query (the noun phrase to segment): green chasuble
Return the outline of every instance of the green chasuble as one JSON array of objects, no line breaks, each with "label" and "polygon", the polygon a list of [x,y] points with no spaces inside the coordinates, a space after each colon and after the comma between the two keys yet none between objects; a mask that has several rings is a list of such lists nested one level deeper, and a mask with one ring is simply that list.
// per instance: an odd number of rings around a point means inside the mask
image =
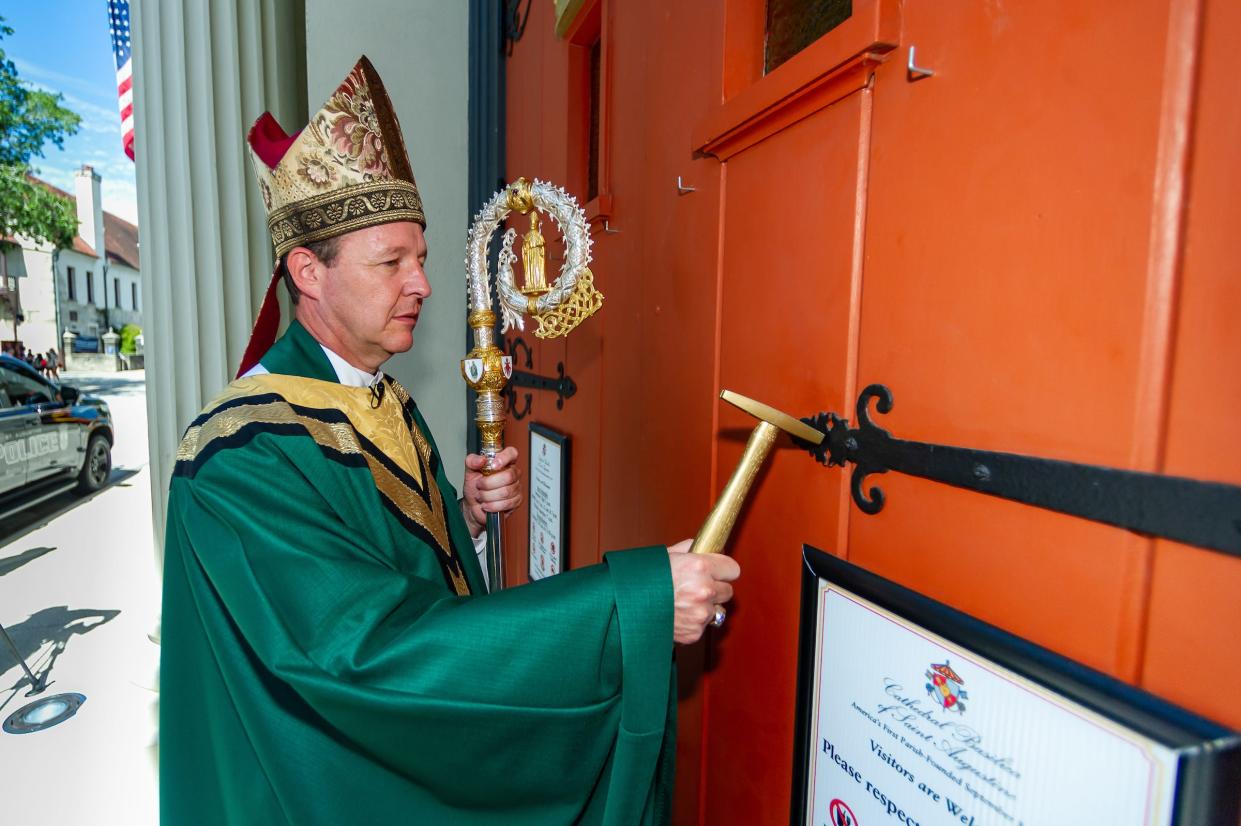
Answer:
[{"label": "green chasuble", "polygon": [[187,824],[607,824],[614,826],[667,823],[675,730],[672,661],[672,589],[666,550],[658,547],[607,554],[604,563],[487,596],[468,530],[425,423],[404,389],[389,378],[376,408],[370,389],[341,386],[321,348],[296,322],[261,362],[272,374],[237,380],[191,424],[179,449],[169,495],[163,604],[160,721],[161,811],[164,826]]}]

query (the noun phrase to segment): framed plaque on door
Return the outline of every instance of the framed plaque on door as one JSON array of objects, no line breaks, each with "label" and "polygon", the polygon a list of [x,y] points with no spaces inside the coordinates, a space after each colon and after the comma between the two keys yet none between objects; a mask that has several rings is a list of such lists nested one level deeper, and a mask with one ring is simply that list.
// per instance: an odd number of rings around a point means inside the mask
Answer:
[{"label": "framed plaque on door", "polygon": [[533,581],[555,575],[568,568],[567,546],[569,505],[568,499],[569,481],[569,437],[538,423],[530,423],[529,428],[530,439],[529,448],[529,579]]}]

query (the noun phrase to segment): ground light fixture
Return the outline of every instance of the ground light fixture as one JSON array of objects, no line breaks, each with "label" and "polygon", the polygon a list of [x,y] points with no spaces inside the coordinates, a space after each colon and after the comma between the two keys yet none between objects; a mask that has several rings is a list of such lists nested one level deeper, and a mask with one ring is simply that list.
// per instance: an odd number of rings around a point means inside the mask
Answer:
[{"label": "ground light fixture", "polygon": [[[74,716],[86,697],[78,693],[63,693],[40,698],[18,709],[6,718],[2,726],[4,732],[12,734],[21,734],[37,732],[50,728]],[[32,688],[24,695],[28,697],[42,693],[49,685],[44,679],[35,677],[6,630],[0,624],[0,633],[32,684]]]}]

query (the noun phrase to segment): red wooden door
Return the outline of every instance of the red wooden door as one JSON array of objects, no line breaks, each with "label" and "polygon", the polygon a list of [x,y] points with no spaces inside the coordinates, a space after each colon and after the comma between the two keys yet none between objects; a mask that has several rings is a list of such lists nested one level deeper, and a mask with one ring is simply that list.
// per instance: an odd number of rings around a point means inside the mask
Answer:
[{"label": "red wooden door", "polygon": [[[690,157],[691,130],[720,99],[720,77],[712,71],[683,69],[721,65],[723,11],[714,4],[619,3],[614,0],[590,0],[565,38],[555,36],[552,3],[533,3],[526,30],[508,62],[508,178],[542,176],[574,192],[593,219],[593,273],[605,300],[602,310],[561,342],[534,342],[534,370],[549,376],[561,359],[579,390],[559,411],[549,393],[534,393],[531,419],[509,424],[508,439],[525,449],[528,420],[540,421],[572,438],[569,553],[572,567],[598,562],[605,550],[675,541],[692,535],[711,503],[718,324],[719,166],[713,159]],[[704,645],[678,651],[681,697],[676,806],[678,822],[696,822],[700,767]],[[505,544],[513,582],[523,581],[526,568],[528,515],[525,506],[508,521]],[[600,198],[587,202],[589,94],[600,95]],[[589,49],[597,38],[602,48],[599,88],[589,89]]]},{"label": "red wooden door", "polygon": [[[1241,33],[1241,14],[1226,0],[1144,0],[1128,4],[1011,4],[942,0],[854,0],[852,18],[764,76],[764,3],[593,0],[565,39],[554,35],[553,4],[537,2],[509,63],[509,172],[581,185],[582,33],[600,32],[605,48],[607,202],[596,203],[595,276],[607,298],[603,310],[565,343],[536,344],[536,370],[549,375],[561,359],[580,391],[557,412],[550,396],[535,394],[535,417],[574,438],[571,553],[574,565],[595,562],[601,550],[691,536],[739,456],[752,421],[714,400],[727,387],[800,415],[829,409],[850,416],[859,388],[876,381],[891,387],[897,403],[879,424],[905,438],[1241,483],[1241,456],[1230,430],[1241,407],[1241,334],[1233,195],[1241,185],[1241,119],[1230,89],[1241,62],[1228,44]],[[810,542],[972,614],[1234,726],[1241,725],[1229,688],[1241,678],[1238,560],[897,474],[880,477],[888,502],[879,516],[864,516],[849,501],[844,476],[786,445],[774,454],[738,524],[732,548],[745,570],[727,626],[705,645],[681,650],[682,692],[676,823],[785,824],[789,805],[800,544]],[[510,566],[524,572],[524,512],[509,522]],[[910,46],[934,76],[915,80],[905,69]],[[509,431],[524,446],[523,424]]]},{"label": "red wooden door", "polygon": [[[1152,246],[1162,228],[1152,213],[1155,182],[1171,158],[1159,154],[1163,123],[1164,50],[1169,10],[1168,0],[1147,0],[1120,13],[1104,4],[1074,9],[1026,4],[1003,11],[975,3],[910,3],[904,10],[904,35],[937,75],[911,83],[899,61],[877,70],[859,369],[861,383],[884,382],[896,393],[896,407],[883,423],[900,437],[1154,471],[1164,378],[1156,363],[1166,351],[1167,310],[1151,302],[1172,275]],[[884,478],[889,501],[882,518],[851,521],[850,559],[1105,671],[1135,678],[1150,543],[1134,534],[909,478]]]}]

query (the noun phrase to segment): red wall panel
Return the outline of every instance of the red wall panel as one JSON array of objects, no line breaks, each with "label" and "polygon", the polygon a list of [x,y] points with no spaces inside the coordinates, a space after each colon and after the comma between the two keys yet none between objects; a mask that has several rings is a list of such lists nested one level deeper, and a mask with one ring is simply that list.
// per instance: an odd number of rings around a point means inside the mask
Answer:
[{"label": "red wall panel", "polygon": [[[850,417],[859,386],[882,381],[895,393],[895,410],[875,420],[898,437],[1241,482],[1241,441],[1232,437],[1241,397],[1240,287],[1232,203],[1241,184],[1241,118],[1233,101],[1241,11],[1225,0],[1162,0],[1090,5],[854,0],[854,19],[763,78],[760,4],[739,0],[722,3],[595,0],[607,42],[606,160],[611,204],[595,228],[595,272],[605,307],[566,342],[535,343],[536,371],[550,375],[561,359],[580,389],[558,412],[550,395],[535,393],[534,417],[573,436],[572,564],[594,563],[605,550],[691,536],[733,467],[753,422],[715,399],[727,387],[800,415],[831,409]],[[761,824],[788,821],[800,543],[808,541],[1035,641],[1236,726],[1230,691],[1241,679],[1238,560],[897,474],[871,477],[889,497],[881,515],[863,516],[848,502],[845,472],[824,468],[784,443],[762,475],[733,537],[743,576],[725,631],[677,653],[682,675],[676,823]],[[551,3],[533,3],[528,27],[508,63],[508,171],[581,188],[581,91],[572,44],[554,36]],[[509,522],[510,567],[525,575],[525,510]],[[904,70],[909,46],[936,75],[914,82]],[[510,440],[525,447],[525,424],[510,427]],[[697,190],[678,195],[676,177]]]},{"label": "red wall panel", "polygon": [[[719,384],[789,411],[811,411],[827,404],[839,410],[846,402],[851,306],[858,161],[865,106],[856,93],[735,156],[726,166]],[[743,579],[725,631],[721,633],[711,661],[706,741],[707,791],[703,813],[708,822],[787,823],[787,795],[791,786],[792,714],[795,690],[797,624],[802,542],[834,550],[841,511],[843,476],[837,471],[826,471],[784,438],[758,482],[733,538],[731,552],[742,565]],[[719,488],[732,470],[755,423],[752,418],[726,405],[720,411]]]},{"label": "red wall panel", "polygon": [[[1204,3],[1201,55],[1191,150],[1192,168],[1188,183],[1184,241],[1163,471],[1172,474],[1241,484],[1241,445],[1237,425],[1241,404],[1241,259],[1238,255],[1236,197],[1241,188],[1241,110],[1236,101],[1236,79],[1241,70],[1241,56],[1235,46],[1241,27],[1241,5],[1221,0]],[[1241,686],[1241,609],[1241,564],[1236,559],[1163,541],[1157,543],[1147,621],[1142,683],[1147,689],[1241,729],[1241,715],[1229,687]]]}]

